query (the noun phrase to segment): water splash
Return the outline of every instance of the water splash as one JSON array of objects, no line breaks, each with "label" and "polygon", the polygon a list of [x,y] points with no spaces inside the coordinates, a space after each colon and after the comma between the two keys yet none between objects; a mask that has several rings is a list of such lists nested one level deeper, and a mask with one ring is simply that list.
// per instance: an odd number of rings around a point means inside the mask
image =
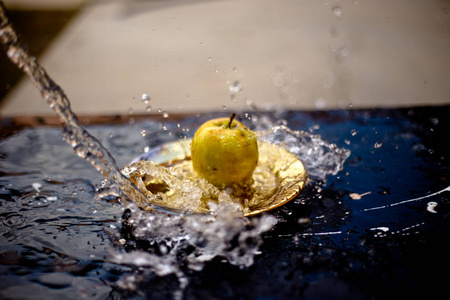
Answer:
[{"label": "water splash", "polygon": [[116,263],[139,268],[144,274],[131,273],[128,277],[123,277],[117,286],[133,291],[137,289],[139,281],[144,279],[147,274],[153,272],[159,276],[176,275],[180,286],[173,294],[175,299],[181,299],[184,290],[188,283],[185,273],[191,271],[201,271],[206,263],[216,258],[222,259],[233,265],[243,268],[251,266],[254,261],[254,257],[259,254],[259,247],[262,243],[262,234],[272,229],[277,222],[274,216],[266,215],[251,219],[245,218],[238,204],[224,203],[215,205],[211,204],[211,214],[194,214],[187,217],[182,215],[170,216],[162,214],[150,214],[142,211],[134,204],[128,205],[124,218],[124,222],[118,245],[122,250],[113,252],[111,260]]},{"label": "water splash", "polygon": [[287,150],[296,155],[302,160],[311,178],[320,181],[325,181],[327,176],[336,174],[343,169],[344,163],[351,153],[351,151],[344,148],[340,148],[335,144],[331,144],[322,139],[320,135],[309,134],[308,132],[292,130],[283,125],[281,126],[276,126],[261,134],[260,138],[267,142],[285,147]]},{"label": "water splash", "polygon": [[[194,271],[201,271],[207,262],[219,258],[230,264],[244,268],[252,265],[256,256],[260,253],[259,247],[262,243],[264,233],[272,230],[279,220],[271,215],[263,215],[251,218],[244,218],[242,210],[238,204],[230,202],[219,202],[219,204],[209,203],[211,212],[207,214],[193,214],[168,216],[154,213],[149,214],[140,210],[133,204],[127,207],[129,211],[125,220],[125,232],[117,233],[118,246],[123,250],[113,253],[113,262],[129,265],[140,270],[145,267],[144,275],[133,272],[119,283],[119,287],[134,291],[138,289],[140,281],[144,279],[149,271],[161,276],[175,275],[178,280],[178,288],[174,293],[174,297],[180,299],[188,283],[186,273]],[[276,121],[265,114],[251,120],[261,128],[272,127],[259,133],[258,139],[284,147],[302,159],[312,175],[312,179],[320,183],[326,182],[327,176],[336,174],[343,168],[343,164],[350,154],[349,150],[339,148],[334,144],[327,143],[318,135],[313,135],[306,132],[290,130],[286,125],[273,126]],[[199,196],[193,191],[189,193],[184,193],[182,197],[191,197],[193,201],[198,201]],[[318,233],[322,235],[339,233]],[[301,200],[297,205],[302,205]]]},{"label": "water splash", "polygon": [[[237,205],[227,203],[211,204],[209,214],[188,215],[184,214],[174,215],[151,203],[120,171],[115,160],[105,147],[83,127],[71,109],[69,100],[62,89],[51,79],[43,68],[21,46],[17,35],[6,17],[2,3],[0,1],[0,38],[6,47],[8,56],[12,62],[25,72],[50,106],[60,118],[63,125],[63,139],[72,146],[76,154],[92,164],[106,179],[98,194],[105,196],[117,195],[125,201],[123,227],[119,229],[111,227],[109,233],[115,247],[112,251],[110,260],[115,263],[132,266],[136,271],[121,279],[116,285],[120,288],[134,290],[138,287],[139,281],[151,272],[159,276],[175,275],[180,285],[174,292],[174,298],[181,299],[188,283],[185,272],[202,270],[206,262],[216,259],[222,259],[231,264],[244,268],[252,265],[262,242],[262,234],[271,230],[277,222],[275,217],[268,215],[246,219]],[[266,130],[260,137],[274,144],[282,145],[302,159],[313,177],[324,181],[329,174],[337,174],[351,152],[324,141],[318,136],[299,131],[293,131],[284,126],[273,126],[273,120],[260,115],[257,124]],[[15,215],[6,221],[11,223],[24,222],[21,217]],[[235,93],[241,90],[240,83],[232,84],[231,92]],[[140,99],[145,103],[151,99],[145,94]],[[168,213],[161,215],[160,210]],[[163,117],[169,117],[165,111]]]}]

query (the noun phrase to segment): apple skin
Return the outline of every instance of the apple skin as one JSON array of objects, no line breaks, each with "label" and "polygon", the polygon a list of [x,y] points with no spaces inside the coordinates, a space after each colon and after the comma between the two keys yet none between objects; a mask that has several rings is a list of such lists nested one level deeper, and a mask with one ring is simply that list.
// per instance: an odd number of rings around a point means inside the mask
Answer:
[{"label": "apple skin", "polygon": [[242,186],[248,184],[251,180],[253,172],[257,165],[259,156],[256,134],[250,130],[232,116],[231,118],[221,118],[210,120],[201,125],[194,135],[191,147],[191,155],[194,170],[202,177],[214,185],[220,188],[237,185]]}]

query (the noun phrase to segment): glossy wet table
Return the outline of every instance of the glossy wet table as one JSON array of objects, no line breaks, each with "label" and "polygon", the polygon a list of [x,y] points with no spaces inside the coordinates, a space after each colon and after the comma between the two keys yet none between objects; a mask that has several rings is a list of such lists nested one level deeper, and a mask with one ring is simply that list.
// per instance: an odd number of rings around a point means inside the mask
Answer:
[{"label": "glossy wet table", "polygon": [[[186,271],[189,283],[184,293],[184,299],[384,299],[388,298],[407,299],[434,299],[446,289],[447,278],[445,266],[450,262],[450,189],[450,136],[448,132],[450,107],[440,107],[382,110],[369,110],[266,113],[273,119],[287,124],[290,128],[319,134],[325,140],[352,151],[342,171],[323,182],[312,181],[297,199],[271,213],[280,220],[273,230],[264,234],[264,242],[254,264],[246,269],[233,266],[218,258],[208,262],[202,271]],[[60,140],[60,128],[36,125],[35,118],[33,128],[17,126],[25,119],[3,119],[0,146],[0,298],[65,298],[85,296],[90,299],[170,299],[177,282],[173,277],[146,276],[139,284],[138,294],[114,288],[114,282],[132,270],[126,266],[117,266],[108,261],[108,252],[111,246],[104,228],[121,227],[121,208],[115,201],[93,200],[101,178],[88,164],[75,156],[69,146]],[[126,164],[144,148],[193,134],[193,129],[207,119],[230,114],[221,112],[192,117],[178,115],[167,118],[136,117],[124,123],[122,118],[103,118],[97,125],[91,117],[88,128],[111,152],[120,165]],[[133,239],[127,228],[121,228],[123,236]],[[148,134],[143,138],[141,129],[146,127]],[[42,125],[46,119],[38,119]]]}]

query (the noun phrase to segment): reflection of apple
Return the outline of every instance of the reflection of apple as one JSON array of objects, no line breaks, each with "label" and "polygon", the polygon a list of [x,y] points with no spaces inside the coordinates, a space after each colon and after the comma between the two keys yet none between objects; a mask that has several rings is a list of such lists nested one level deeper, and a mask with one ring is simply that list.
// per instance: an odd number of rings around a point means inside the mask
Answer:
[{"label": "reflection of apple", "polygon": [[256,134],[243,125],[241,122],[234,120],[235,114],[232,114],[230,118],[224,118],[214,119],[206,122],[198,129],[193,138],[191,147],[191,151],[193,166],[196,172],[211,183],[219,187],[231,186],[235,184],[244,185],[249,182],[251,178],[258,161],[258,150]]}]

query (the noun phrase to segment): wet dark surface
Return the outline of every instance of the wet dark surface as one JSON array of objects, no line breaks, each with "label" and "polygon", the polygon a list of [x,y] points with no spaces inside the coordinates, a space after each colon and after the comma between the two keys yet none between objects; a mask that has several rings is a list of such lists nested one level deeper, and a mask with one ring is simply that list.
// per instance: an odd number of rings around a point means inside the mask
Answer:
[{"label": "wet dark surface", "polygon": [[[268,114],[272,120],[287,124],[291,129],[306,131],[321,135],[324,140],[352,151],[342,171],[327,178],[325,183],[314,181],[293,201],[272,213],[279,221],[272,230],[264,234],[264,242],[252,266],[244,267],[231,265],[219,257],[207,262],[201,272],[183,268],[189,282],[183,293],[183,299],[382,299],[394,297],[400,299],[439,298],[446,286],[445,267],[448,263],[450,225],[449,191],[442,191],[449,186],[449,107],[437,107],[396,110],[372,110],[309,112],[283,112]],[[74,154],[71,148],[60,139],[60,128],[36,127],[23,129],[13,134],[3,134],[0,146],[0,299],[171,299],[179,284],[174,275],[160,277],[135,267],[112,263],[109,258],[114,248],[114,234],[126,239],[126,250],[142,249],[151,250],[146,243],[135,239],[129,227],[122,225],[123,208],[114,198],[98,199],[95,192],[101,185],[102,177],[86,162]],[[87,127],[115,157],[119,165],[124,165],[140,154],[146,146],[153,146],[185,136],[192,136],[197,126],[209,118],[230,114],[226,112],[178,119],[151,120],[115,125],[97,125]],[[138,279],[136,290],[119,288],[116,283],[131,273]],[[3,128],[8,128],[8,120],[2,120]],[[143,128],[148,134],[142,136]]]}]

